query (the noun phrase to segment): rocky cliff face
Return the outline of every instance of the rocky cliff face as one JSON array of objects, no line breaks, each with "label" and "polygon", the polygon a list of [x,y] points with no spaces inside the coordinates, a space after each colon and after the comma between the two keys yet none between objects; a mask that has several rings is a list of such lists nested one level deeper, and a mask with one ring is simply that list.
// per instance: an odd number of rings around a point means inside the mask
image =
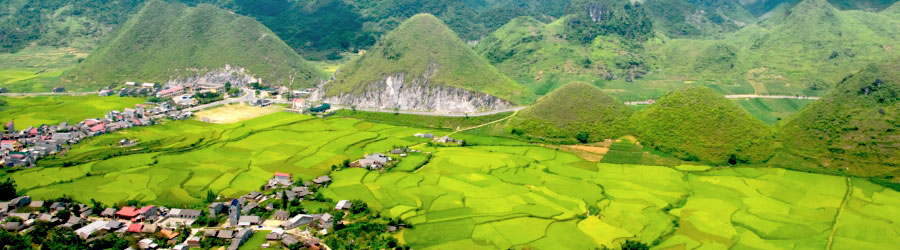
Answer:
[{"label": "rocky cliff face", "polygon": [[225,67],[215,70],[203,71],[195,69],[188,69],[184,75],[189,75],[191,76],[171,79],[164,84],[167,86],[187,86],[197,84],[204,84],[223,85],[229,82],[235,87],[242,86],[248,83],[254,82],[258,82],[262,80],[253,76],[250,72],[243,68],[237,67],[233,67],[229,65],[225,65]]},{"label": "rocky cliff face", "polygon": [[311,95],[311,99],[330,103],[356,107],[362,109],[381,109],[390,110],[396,108],[401,110],[432,111],[443,113],[463,113],[506,109],[514,106],[511,102],[485,93],[471,91],[454,87],[440,85],[429,82],[430,77],[435,73],[432,71],[413,79],[407,79],[406,75],[402,73],[386,76],[382,80],[366,85],[365,89],[356,93],[345,93],[335,96],[325,96],[326,85],[319,88]]}]

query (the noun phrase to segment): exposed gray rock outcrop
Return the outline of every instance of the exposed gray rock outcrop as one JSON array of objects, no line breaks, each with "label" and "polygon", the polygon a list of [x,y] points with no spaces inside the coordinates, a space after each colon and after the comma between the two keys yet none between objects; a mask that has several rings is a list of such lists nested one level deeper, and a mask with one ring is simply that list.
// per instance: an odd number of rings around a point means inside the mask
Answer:
[{"label": "exposed gray rock outcrop", "polygon": [[467,90],[460,88],[441,85],[428,82],[433,73],[428,71],[425,75],[410,80],[402,73],[386,76],[382,80],[366,85],[365,89],[351,93],[345,93],[335,96],[325,96],[326,85],[319,88],[311,95],[311,99],[334,104],[339,104],[347,106],[355,106],[362,109],[391,109],[425,111],[432,111],[442,113],[464,113],[507,109],[514,106],[511,102],[488,94]]},{"label": "exposed gray rock outcrop", "polygon": [[237,87],[242,86],[248,83],[261,81],[261,79],[255,77],[246,69],[238,67],[232,67],[229,65],[225,65],[225,67],[215,70],[206,71],[196,70],[185,70],[189,72],[193,71],[193,74],[189,73],[185,75],[193,75],[186,77],[180,77],[171,79],[164,84],[167,86],[189,86],[197,84],[202,84],[223,85],[230,82],[233,86]]}]

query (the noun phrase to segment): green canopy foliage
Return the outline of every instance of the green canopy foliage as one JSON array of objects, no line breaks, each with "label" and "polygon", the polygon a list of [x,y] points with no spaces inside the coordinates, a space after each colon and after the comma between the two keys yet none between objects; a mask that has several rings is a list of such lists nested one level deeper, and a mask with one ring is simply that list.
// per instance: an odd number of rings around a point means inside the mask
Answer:
[{"label": "green canopy foliage", "polygon": [[730,164],[767,161],[774,152],[774,137],[770,128],[718,93],[706,87],[690,87],[675,91],[665,96],[648,108],[637,113],[630,120],[640,140],[646,145],[679,158],[687,160],[707,162],[713,164]]},{"label": "green canopy foliage", "polygon": [[534,104],[519,112],[508,124],[508,129],[514,134],[522,134],[551,141],[572,142],[591,142],[606,139],[614,139],[627,134],[627,123],[632,111],[625,105],[602,92],[599,88],[586,83],[575,82],[568,84],[541,98]]}]

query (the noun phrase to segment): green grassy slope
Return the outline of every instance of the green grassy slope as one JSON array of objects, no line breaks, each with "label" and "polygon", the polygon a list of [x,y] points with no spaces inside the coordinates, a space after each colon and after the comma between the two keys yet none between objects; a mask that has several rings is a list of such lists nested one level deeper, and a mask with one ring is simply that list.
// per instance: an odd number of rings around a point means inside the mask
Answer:
[{"label": "green grassy slope", "polygon": [[671,37],[685,37],[714,35],[719,33],[732,32],[739,29],[744,25],[755,23],[757,19],[736,0],[719,0],[709,1],[687,0],[657,0],[655,1],[646,1],[644,6],[651,14],[655,28],[659,30],[664,34]]},{"label": "green grassy slope", "polygon": [[896,48],[900,46],[900,19],[883,14],[859,11],[840,11],[824,0],[806,0],[779,16],[773,17],[763,26],[750,26],[720,40],[702,40],[682,39],[668,40],[654,52],[660,60],[659,66],[673,74],[690,76],[717,81],[725,85],[752,86],[755,93],[822,95],[825,90],[846,75],[857,71],[866,63],[878,62],[898,55]]},{"label": "green grassy slope", "polygon": [[776,124],[783,121],[799,111],[805,106],[815,102],[814,100],[779,99],[740,99],[736,100],[732,100],[743,108],[749,113],[767,124]]},{"label": "green grassy slope", "polygon": [[674,91],[661,99],[650,107],[635,114],[631,120],[636,133],[642,142],[661,151],[682,159],[703,161],[718,164],[745,162],[759,162],[767,160],[774,152],[774,138],[770,128],[715,91],[704,87],[691,87]]},{"label": "green grassy slope", "polygon": [[900,90],[900,74],[897,70],[900,65],[899,60],[877,66],[872,65],[848,78],[840,84],[828,96],[804,109],[793,119],[783,126],[778,138],[783,142],[786,151],[831,170],[840,170],[866,176],[876,176],[900,172],[900,155],[897,154],[900,143]]},{"label": "green grassy slope", "polygon": [[16,128],[23,130],[30,126],[38,126],[43,124],[54,125],[67,121],[73,124],[84,120],[84,119],[101,117],[111,110],[121,110],[125,108],[134,108],[136,104],[144,103],[145,99],[126,97],[127,98],[111,97],[85,96],[40,96],[36,97],[6,97],[0,101],[8,104],[7,108],[0,105],[0,121],[6,122],[10,120],[15,121]]},{"label": "green grassy slope", "polygon": [[32,45],[55,47],[66,47],[87,50],[95,48],[113,29],[126,21],[129,15],[138,9],[143,1],[139,0],[110,1],[104,0],[6,0],[0,2],[0,47],[0,53],[14,53]]},{"label": "green grassy slope", "polygon": [[130,81],[162,82],[172,78],[189,76],[221,68],[227,65],[245,68],[268,83],[278,84],[296,72],[299,85],[312,86],[315,81],[322,78],[322,74],[312,67],[269,30],[251,18],[239,16],[209,5],[200,5],[193,8],[178,4],[171,4],[158,1],[150,1],[113,36],[72,71],[63,76],[65,82],[82,87],[105,86],[115,82]]},{"label": "green grassy slope", "polygon": [[529,17],[521,17],[513,20],[482,40],[475,49],[503,72],[522,84],[537,95],[544,95],[565,84],[573,81],[594,82],[604,79],[611,79],[626,74],[618,65],[627,68],[628,61],[639,60],[640,56],[628,52],[630,46],[623,43],[621,39],[614,37],[601,37],[592,45],[581,45],[565,40],[567,17],[548,24]]},{"label": "green grassy slope", "polygon": [[328,84],[327,95],[337,95],[341,93],[356,93],[363,90],[366,85],[381,80],[387,75],[405,73],[407,79],[419,77],[426,73],[431,66],[436,67],[437,71],[430,79],[431,83],[487,93],[517,103],[528,103],[531,99],[529,92],[523,90],[520,85],[503,75],[483,58],[474,52],[457,37],[455,33],[444,25],[440,20],[429,14],[421,14],[413,17],[388,34],[363,56],[340,69],[332,82]]},{"label": "green grassy slope", "polygon": [[566,85],[540,99],[533,105],[519,112],[508,125],[513,134],[524,134],[529,136],[551,140],[560,140],[574,142],[579,133],[588,133],[590,138],[586,141],[596,141],[605,139],[616,138],[626,135],[628,118],[631,114],[631,109],[620,102],[605,94],[597,87],[585,83],[575,82]]}]

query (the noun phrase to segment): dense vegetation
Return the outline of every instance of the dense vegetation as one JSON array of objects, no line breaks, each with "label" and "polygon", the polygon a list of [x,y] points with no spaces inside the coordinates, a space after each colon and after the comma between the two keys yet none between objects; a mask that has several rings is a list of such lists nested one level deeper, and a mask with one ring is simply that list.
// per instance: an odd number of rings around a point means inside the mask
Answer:
[{"label": "dense vegetation", "polygon": [[645,2],[644,6],[649,13],[655,27],[668,37],[693,37],[732,32],[741,28],[746,25],[755,23],[756,18],[741,6],[737,0],[714,0],[710,1],[688,0],[657,0]]},{"label": "dense vegetation", "polygon": [[644,40],[650,37],[653,32],[653,24],[647,12],[641,3],[635,3],[631,1],[599,0],[588,1],[588,0],[574,2],[571,7],[570,13],[573,13],[567,20],[567,26],[566,39],[577,43],[586,44],[590,44],[597,36],[604,35],[618,35],[629,39]]},{"label": "dense vegetation", "polygon": [[82,86],[105,86],[126,81],[163,82],[173,78],[191,76],[223,68],[227,65],[244,68],[271,84],[286,84],[286,77],[296,75],[295,86],[312,86],[314,82],[322,78],[322,74],[312,67],[293,51],[273,33],[251,18],[236,15],[210,5],[201,5],[193,7],[150,0],[142,10],[135,15],[111,38],[72,71],[63,76],[63,80]]},{"label": "dense vegetation", "polygon": [[900,65],[900,61],[878,65],[871,65],[862,71],[850,76],[843,81],[827,96],[820,101],[808,106],[784,126],[779,134],[779,138],[785,146],[786,151],[797,155],[807,160],[831,170],[838,170],[866,176],[890,176],[887,178],[896,178],[900,164],[900,157],[897,146],[900,142],[900,74],[897,70]]},{"label": "dense vegetation", "polygon": [[605,94],[597,87],[584,83],[576,82],[568,84],[545,96],[529,107],[521,111],[510,121],[508,126],[511,133],[518,135],[525,135],[551,141],[559,141],[571,143],[577,142],[584,143],[616,138],[627,135],[627,123],[631,113],[631,109],[620,102]]},{"label": "dense vegetation", "polygon": [[636,133],[643,143],[656,149],[682,159],[707,162],[715,164],[730,164],[766,161],[774,152],[774,138],[770,128],[715,91],[704,87],[691,87],[676,91],[665,96],[650,107],[635,114],[631,121]]},{"label": "dense vegetation", "polygon": [[460,40],[455,33],[434,16],[429,14],[420,14],[411,18],[383,38],[363,56],[341,68],[327,87],[327,95],[331,96],[343,93],[358,93],[365,90],[365,86],[393,75],[404,74],[407,81],[421,77],[428,78],[429,84],[442,85],[482,92],[517,103],[527,103],[531,98],[530,93],[526,91],[518,84],[502,74]]},{"label": "dense vegetation", "polygon": [[98,42],[109,34],[111,30],[127,20],[128,16],[138,7],[143,0],[123,0],[115,1],[93,0],[10,0],[0,2],[0,53],[18,52],[32,43],[42,46],[93,48]]}]

